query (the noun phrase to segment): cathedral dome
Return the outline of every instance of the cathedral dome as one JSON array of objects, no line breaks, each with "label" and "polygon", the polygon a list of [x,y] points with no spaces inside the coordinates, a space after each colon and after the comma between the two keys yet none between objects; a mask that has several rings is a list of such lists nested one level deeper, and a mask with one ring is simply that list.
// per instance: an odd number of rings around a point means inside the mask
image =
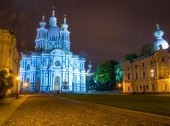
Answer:
[{"label": "cathedral dome", "polygon": [[[162,38],[162,37],[164,34],[164,33],[161,29],[160,31],[159,24],[155,25],[157,26],[157,29],[154,34],[156,38],[155,42],[154,43],[154,47],[155,51],[161,49],[159,48],[165,49],[169,48],[169,45],[167,41]],[[160,46],[161,46],[161,47],[160,48]]]},{"label": "cathedral dome", "polygon": [[169,46],[168,42],[166,40],[162,39],[158,39],[154,42],[154,46],[156,50],[159,50],[160,48],[160,44],[162,47],[162,49],[167,49]]},{"label": "cathedral dome", "polygon": [[45,16],[42,16],[42,22],[41,20],[39,24],[40,26],[40,27],[44,28],[46,25],[46,23],[44,19]]},{"label": "cathedral dome", "polygon": [[68,25],[66,21],[66,15],[64,15],[64,24],[63,22],[62,27],[65,31],[66,30],[68,29]]},{"label": "cathedral dome", "polygon": [[50,16],[49,25],[52,26],[56,26],[57,21],[56,17],[52,16],[51,18]]},{"label": "cathedral dome", "polygon": [[52,41],[56,41],[59,37],[59,32],[60,30],[58,26],[57,25],[57,18],[55,16],[55,11],[52,11],[52,17],[50,17],[49,22],[50,27],[48,31],[48,35],[50,40]]},{"label": "cathedral dome", "polygon": [[48,36],[51,37],[59,37],[59,32],[60,30],[58,26],[53,26],[49,28],[48,32]]},{"label": "cathedral dome", "polygon": [[62,27],[64,30],[68,28],[68,25],[66,24],[62,24]]}]

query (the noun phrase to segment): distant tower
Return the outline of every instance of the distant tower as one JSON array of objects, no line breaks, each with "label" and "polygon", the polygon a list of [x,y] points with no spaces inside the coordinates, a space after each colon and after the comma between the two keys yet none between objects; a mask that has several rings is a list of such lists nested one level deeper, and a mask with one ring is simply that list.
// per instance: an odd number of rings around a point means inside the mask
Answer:
[{"label": "distant tower", "polygon": [[154,37],[155,35],[156,39],[154,43],[154,51],[161,49],[160,48],[160,44],[162,48],[162,49],[166,49],[169,48],[168,42],[161,37],[165,34],[164,33],[161,29],[160,31],[159,24],[156,24],[156,31],[154,33]]},{"label": "distant tower", "polygon": [[46,24],[44,17],[45,18],[44,14],[42,17],[42,21],[39,23],[40,27],[41,28],[37,28],[37,33],[35,41],[36,45],[35,46],[35,50],[41,51],[45,49],[46,49],[47,37],[48,30],[45,28]]},{"label": "distant tower", "polygon": [[59,48],[59,41],[58,43],[59,37],[59,32],[60,30],[58,26],[57,25],[57,18],[55,16],[55,12],[53,9],[52,14],[52,15],[49,20],[49,25],[50,27],[48,33],[48,38],[49,42],[48,45],[49,49],[52,49]]},{"label": "distant tower", "polygon": [[60,46],[63,50],[70,51],[70,32],[68,30],[68,25],[66,21],[66,15],[64,15],[64,21],[61,27],[60,35],[60,39],[59,42]]},{"label": "distant tower", "polygon": [[87,76],[91,76],[92,74],[92,66],[91,61],[89,61],[87,73]]}]

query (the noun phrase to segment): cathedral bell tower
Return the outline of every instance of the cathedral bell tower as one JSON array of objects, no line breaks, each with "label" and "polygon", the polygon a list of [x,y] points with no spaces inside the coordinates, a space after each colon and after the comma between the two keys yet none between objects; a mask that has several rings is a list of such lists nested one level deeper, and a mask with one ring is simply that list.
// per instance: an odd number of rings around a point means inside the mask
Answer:
[{"label": "cathedral bell tower", "polygon": [[55,12],[53,9],[52,14],[52,15],[49,20],[49,27],[50,25],[48,32],[48,38],[49,42],[48,49],[52,49],[59,48],[59,32],[60,30],[58,26],[57,25],[57,18],[55,16]]},{"label": "cathedral bell tower", "polygon": [[47,36],[48,30],[45,28],[46,24],[45,19],[44,21],[45,16],[42,16],[42,21],[39,23],[40,27],[41,28],[37,28],[37,33],[35,41],[36,46],[35,44],[35,50],[40,51],[42,51],[46,49],[46,45],[48,40],[47,41]]},{"label": "cathedral bell tower", "polygon": [[62,48],[62,50],[70,51],[70,32],[68,30],[68,25],[66,21],[66,15],[64,15],[64,21],[61,28],[60,35],[60,40],[59,40],[61,48]]},{"label": "cathedral bell tower", "polygon": [[159,24],[156,24],[156,32],[155,30],[154,35],[156,39],[154,43],[154,51],[156,51],[160,49],[160,47],[163,49],[168,49],[169,47],[169,45],[167,41],[163,39],[164,31],[160,29]]}]

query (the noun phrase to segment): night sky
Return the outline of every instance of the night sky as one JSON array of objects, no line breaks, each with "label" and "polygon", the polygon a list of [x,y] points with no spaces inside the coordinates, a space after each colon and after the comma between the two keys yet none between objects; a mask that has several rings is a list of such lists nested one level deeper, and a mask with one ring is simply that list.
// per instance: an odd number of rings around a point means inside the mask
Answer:
[{"label": "night sky", "polygon": [[160,28],[164,30],[165,34],[164,36],[165,40],[170,41],[170,0],[0,0],[0,28],[6,28],[12,30],[16,36],[19,51],[34,50],[34,41],[36,34],[36,28],[39,27],[39,23],[41,20],[43,12],[44,12],[47,24],[52,12],[52,8],[55,7],[56,15],[58,22],[59,27],[63,21],[63,15],[66,14],[67,16],[67,21],[69,25],[69,29],[71,33],[71,50],[75,53],[73,54],[78,54],[84,57],[88,60],[92,60],[94,66],[103,61],[113,59],[118,60],[126,54],[132,53],[136,53],[138,54],[141,47],[147,43],[154,43],[154,38],[153,33],[155,28],[156,20],[157,18],[160,25]]}]

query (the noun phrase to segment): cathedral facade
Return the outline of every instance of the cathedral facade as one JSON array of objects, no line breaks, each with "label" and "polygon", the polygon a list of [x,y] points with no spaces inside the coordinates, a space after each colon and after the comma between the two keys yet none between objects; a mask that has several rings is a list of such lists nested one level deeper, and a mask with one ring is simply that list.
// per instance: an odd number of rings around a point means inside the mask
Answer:
[{"label": "cathedral facade", "polygon": [[170,93],[170,54],[169,45],[167,41],[163,39],[164,32],[160,29],[158,23],[157,26],[155,33],[154,31],[155,38],[155,42],[153,44],[153,52],[151,52],[151,53],[133,60],[134,61],[125,61],[123,67],[124,74],[123,81],[123,92],[126,93]]},{"label": "cathedral facade", "polygon": [[74,55],[70,50],[70,44],[71,46],[70,37],[70,33],[68,30],[68,25],[66,21],[66,17],[64,17],[64,21],[60,29],[57,25],[57,19],[55,16],[55,11],[53,11],[51,16],[49,20],[49,26],[48,30],[46,27],[46,23],[43,16],[38,29],[37,27],[37,34],[35,40],[35,51],[31,51],[28,53],[21,53],[22,58],[20,68],[20,76],[22,84],[21,85],[21,90],[25,90],[22,88],[27,88],[28,91],[35,92],[33,91],[41,92],[62,91],[81,92],[85,92],[86,88],[86,83],[85,58],[83,58],[77,55]]}]

